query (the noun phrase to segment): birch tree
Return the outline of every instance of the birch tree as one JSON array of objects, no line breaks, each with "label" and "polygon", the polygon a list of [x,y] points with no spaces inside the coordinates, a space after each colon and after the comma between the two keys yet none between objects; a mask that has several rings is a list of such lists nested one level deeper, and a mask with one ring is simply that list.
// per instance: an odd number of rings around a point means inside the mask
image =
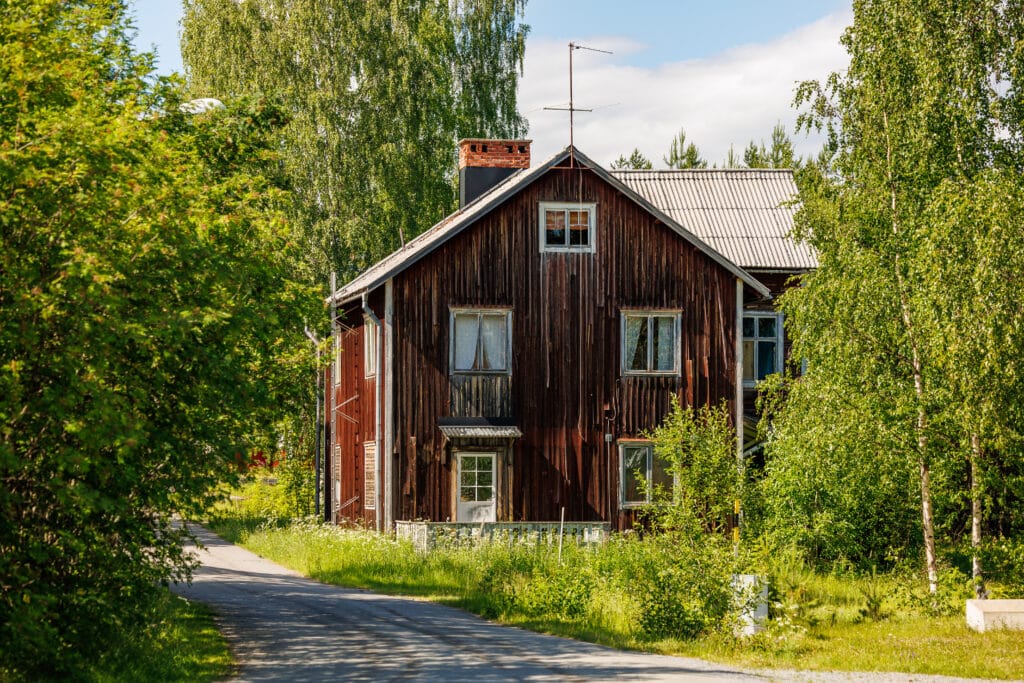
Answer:
[{"label": "birch tree", "polygon": [[[817,405],[846,406],[891,439],[917,471],[922,538],[929,588],[934,593],[938,583],[933,492],[933,466],[948,466],[952,453],[971,443],[983,449],[984,422],[979,411],[951,411],[950,399],[983,405],[974,376],[1022,349],[986,344],[971,330],[995,323],[979,300],[1006,293],[957,288],[958,303],[944,286],[964,275],[963,265],[939,258],[930,242],[934,217],[943,215],[951,245],[976,244],[964,252],[977,259],[984,250],[978,222],[964,221],[963,207],[944,206],[950,187],[971,188],[982,173],[1001,166],[1019,166],[1020,128],[1013,106],[1020,91],[1019,49],[1021,33],[1019,1],[985,0],[968,4],[946,0],[855,1],[854,22],[841,39],[851,56],[850,70],[823,83],[803,83],[797,97],[810,108],[801,118],[803,125],[827,126],[835,155],[827,167],[816,166],[800,176],[803,207],[798,216],[799,233],[818,249],[820,267],[782,299],[796,357],[808,360],[808,375],[820,390],[833,393],[837,400],[821,401]],[[968,191],[954,194],[978,210],[988,210],[995,195]],[[966,306],[969,315],[949,316],[952,306]],[[1016,333],[1006,333],[1004,341],[1016,343]],[[961,350],[952,349],[959,339],[967,340]],[[814,411],[814,402],[807,402],[802,409]],[[835,417],[819,412],[822,422]],[[970,266],[990,266],[984,259]]]},{"label": "birch tree", "polygon": [[517,78],[521,71],[527,27],[520,24],[526,0],[431,0],[423,2],[316,0],[185,0],[182,45],[189,90],[195,97],[270,94],[284,98],[292,117],[283,137],[287,170],[298,198],[310,266],[309,277],[321,283],[333,267],[345,280],[433,224],[455,207],[456,140],[461,137],[517,137],[525,133],[525,122],[516,109]]}]

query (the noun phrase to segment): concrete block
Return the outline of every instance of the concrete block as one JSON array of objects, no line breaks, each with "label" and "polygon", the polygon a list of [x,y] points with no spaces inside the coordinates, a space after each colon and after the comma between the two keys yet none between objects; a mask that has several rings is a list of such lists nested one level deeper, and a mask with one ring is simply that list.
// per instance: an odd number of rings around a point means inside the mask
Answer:
[{"label": "concrete block", "polygon": [[966,600],[966,619],[968,627],[979,632],[1002,628],[1017,630],[1024,630],[1024,599],[1007,599],[1003,600]]},{"label": "concrete block", "polygon": [[732,576],[732,585],[735,599],[741,608],[740,619],[737,629],[737,635],[750,636],[764,630],[764,624],[768,617],[768,586],[764,579],[756,575],[739,574]]}]

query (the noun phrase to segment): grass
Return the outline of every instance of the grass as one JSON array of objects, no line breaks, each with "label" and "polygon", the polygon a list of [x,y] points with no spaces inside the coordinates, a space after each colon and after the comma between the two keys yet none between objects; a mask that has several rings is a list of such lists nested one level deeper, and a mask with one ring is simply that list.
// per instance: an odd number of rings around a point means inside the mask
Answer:
[{"label": "grass", "polygon": [[156,600],[149,623],[145,629],[120,634],[120,641],[115,648],[88,672],[82,672],[85,680],[107,683],[139,681],[192,682],[199,683],[224,679],[231,673],[233,662],[226,642],[215,626],[212,613],[204,606],[165,592]]},{"label": "grass", "polygon": [[[229,540],[323,582],[422,598],[465,609],[501,622],[614,647],[697,657],[741,667],[850,671],[879,671],[1008,679],[1024,679],[1024,632],[1000,631],[979,634],[967,629],[963,615],[932,616],[918,584],[897,574],[864,577],[819,575],[803,566],[796,557],[777,556],[766,570],[773,576],[774,617],[764,632],[748,639],[734,637],[729,628],[706,628],[698,638],[665,638],[644,629],[646,611],[660,606],[630,584],[648,570],[655,554],[640,541],[620,539],[594,551],[567,546],[561,566],[547,549],[493,547],[443,550],[420,556],[407,544],[374,533],[308,524],[283,525],[261,524],[258,519],[226,516],[212,520],[213,529]],[[948,605],[964,605],[959,597],[949,597]],[[666,566],[658,566],[654,575],[663,576]],[[678,609],[693,607],[685,600]]]}]

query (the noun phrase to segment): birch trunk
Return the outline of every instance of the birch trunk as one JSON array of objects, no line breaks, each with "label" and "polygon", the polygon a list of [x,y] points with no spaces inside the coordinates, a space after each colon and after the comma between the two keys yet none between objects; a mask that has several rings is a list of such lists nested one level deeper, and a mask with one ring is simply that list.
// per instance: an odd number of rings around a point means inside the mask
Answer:
[{"label": "birch trunk", "polygon": [[971,515],[972,577],[976,599],[987,599],[987,592],[984,582],[980,553],[982,513],[981,488],[979,481],[978,465],[982,454],[979,435],[972,432],[971,437],[970,468]]}]

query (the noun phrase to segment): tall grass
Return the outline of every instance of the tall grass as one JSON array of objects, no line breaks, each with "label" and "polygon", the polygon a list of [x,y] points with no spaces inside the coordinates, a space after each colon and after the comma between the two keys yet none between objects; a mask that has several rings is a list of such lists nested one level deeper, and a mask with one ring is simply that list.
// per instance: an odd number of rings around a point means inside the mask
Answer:
[{"label": "tall grass", "polygon": [[201,604],[190,602],[162,590],[149,610],[147,624],[123,631],[104,656],[87,671],[79,672],[82,680],[100,683],[161,681],[198,683],[223,679],[230,673],[233,662],[225,640],[218,631],[209,610]]},{"label": "tall grass", "polygon": [[[462,608],[505,623],[617,647],[700,657],[737,665],[809,669],[889,671],[1014,679],[1024,677],[1024,633],[1008,631],[980,634],[967,630],[961,610],[969,581],[960,586],[954,571],[938,599],[929,596],[919,578],[900,572],[877,575],[814,572],[796,551],[772,549],[740,556],[727,544],[696,544],[669,536],[615,536],[605,545],[590,547],[565,546],[560,561],[556,550],[543,545],[499,543],[472,548],[445,548],[421,555],[410,544],[374,532],[339,528],[308,522],[289,523],[233,514],[211,520],[215,532],[258,553],[324,582],[425,598]],[[764,632],[745,638],[733,634],[740,605],[731,597],[730,573],[742,569],[760,574],[770,580],[771,617]]]}]

